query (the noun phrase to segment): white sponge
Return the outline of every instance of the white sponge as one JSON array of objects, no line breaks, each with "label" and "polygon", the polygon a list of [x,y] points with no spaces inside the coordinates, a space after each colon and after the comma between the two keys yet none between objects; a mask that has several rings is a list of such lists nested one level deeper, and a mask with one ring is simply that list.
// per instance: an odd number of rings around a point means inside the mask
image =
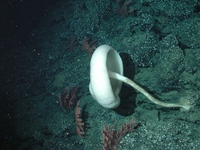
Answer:
[{"label": "white sponge", "polygon": [[123,82],[131,86],[143,94],[151,101],[156,104],[160,105],[164,107],[179,107],[185,110],[189,110],[191,107],[191,105],[187,103],[176,104],[172,103],[166,103],[159,100],[153,97],[146,91],[141,87],[133,81],[124,76],[123,75],[123,66],[121,58],[117,52],[111,47],[107,45],[100,45],[95,51],[92,56],[90,66],[90,80],[89,89],[92,96],[99,104],[106,108],[114,108],[118,107],[120,103],[120,99],[118,95],[121,89],[122,82]]}]

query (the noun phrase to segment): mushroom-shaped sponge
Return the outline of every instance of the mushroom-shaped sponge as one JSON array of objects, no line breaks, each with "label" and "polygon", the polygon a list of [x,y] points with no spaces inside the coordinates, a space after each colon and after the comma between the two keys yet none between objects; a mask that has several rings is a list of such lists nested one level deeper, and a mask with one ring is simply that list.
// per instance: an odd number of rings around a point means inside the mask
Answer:
[{"label": "mushroom-shaped sponge", "polygon": [[124,76],[123,75],[123,66],[121,58],[117,52],[111,47],[107,45],[100,45],[95,51],[92,56],[90,66],[90,80],[89,89],[92,96],[99,104],[106,108],[114,108],[118,107],[120,103],[120,99],[118,95],[121,89],[122,82],[123,82],[131,86],[144,95],[151,101],[156,104],[165,107],[179,107],[185,110],[189,110],[191,107],[191,105],[187,103],[166,103],[159,100],[150,95],[149,93],[133,81]]}]

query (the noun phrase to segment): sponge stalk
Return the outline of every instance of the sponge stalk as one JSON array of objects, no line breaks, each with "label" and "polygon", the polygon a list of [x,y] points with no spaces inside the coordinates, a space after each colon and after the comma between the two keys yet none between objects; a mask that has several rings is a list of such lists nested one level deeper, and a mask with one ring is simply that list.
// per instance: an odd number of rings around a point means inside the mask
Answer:
[{"label": "sponge stalk", "polygon": [[152,96],[145,90],[133,81],[126,77],[115,72],[113,72],[109,70],[108,69],[109,77],[110,77],[121,81],[131,86],[138,91],[144,95],[151,101],[156,104],[164,107],[179,107],[183,109],[184,110],[189,110],[191,106],[188,104],[183,104],[167,103],[163,102],[157,99]]}]

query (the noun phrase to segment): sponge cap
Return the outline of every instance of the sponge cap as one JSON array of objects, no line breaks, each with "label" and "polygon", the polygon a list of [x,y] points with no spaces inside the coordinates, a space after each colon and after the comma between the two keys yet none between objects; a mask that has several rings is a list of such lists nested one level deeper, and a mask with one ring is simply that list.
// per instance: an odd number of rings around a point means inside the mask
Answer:
[{"label": "sponge cap", "polygon": [[109,77],[109,71],[115,72],[119,74],[123,75],[123,66],[121,58],[117,52],[111,47],[107,45],[100,45],[95,51],[92,56],[90,66],[90,80],[89,89],[92,96],[99,104],[106,108],[114,108],[118,107],[120,103],[120,99],[118,95],[121,89],[122,83],[122,81],[114,79]]}]

